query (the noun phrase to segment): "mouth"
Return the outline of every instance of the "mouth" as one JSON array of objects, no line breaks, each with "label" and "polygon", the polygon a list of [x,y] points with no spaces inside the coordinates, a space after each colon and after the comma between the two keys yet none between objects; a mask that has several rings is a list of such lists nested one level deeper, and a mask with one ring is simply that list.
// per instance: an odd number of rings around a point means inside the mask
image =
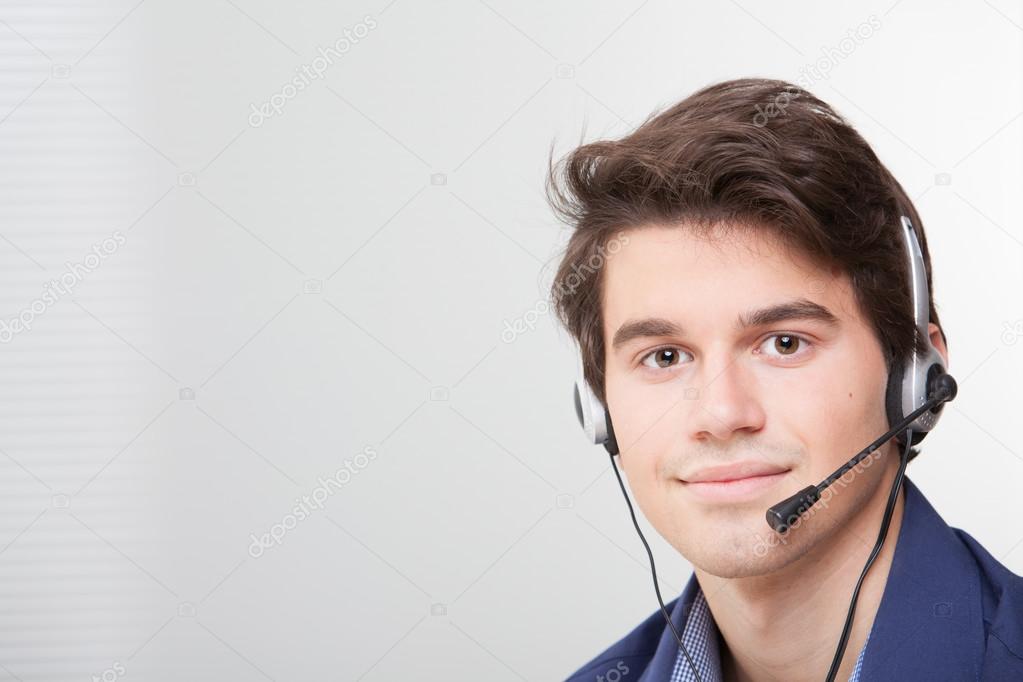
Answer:
[{"label": "mouth", "polygon": [[757,497],[780,482],[790,473],[791,469],[764,463],[746,462],[722,467],[715,467],[699,471],[687,479],[679,479],[683,489],[696,496],[707,501],[718,502],[734,502]]}]

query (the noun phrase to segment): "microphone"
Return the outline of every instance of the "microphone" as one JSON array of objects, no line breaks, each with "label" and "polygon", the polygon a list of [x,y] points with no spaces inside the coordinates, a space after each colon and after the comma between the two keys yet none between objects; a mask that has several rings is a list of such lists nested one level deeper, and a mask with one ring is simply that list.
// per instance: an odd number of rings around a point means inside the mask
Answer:
[{"label": "microphone", "polygon": [[925,412],[955,398],[957,391],[957,385],[953,377],[945,372],[934,378],[934,390],[930,398],[919,407],[897,423],[892,428],[847,462],[819,484],[806,487],[785,500],[771,507],[766,513],[767,522],[778,534],[783,534],[819,500],[823,491],[829,487],[845,473],[880,447]]}]

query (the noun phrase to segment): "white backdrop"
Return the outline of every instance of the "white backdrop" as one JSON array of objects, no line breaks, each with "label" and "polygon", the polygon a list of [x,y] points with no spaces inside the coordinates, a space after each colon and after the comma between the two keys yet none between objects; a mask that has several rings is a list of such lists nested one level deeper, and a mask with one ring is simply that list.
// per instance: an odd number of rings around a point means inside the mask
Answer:
[{"label": "white backdrop", "polygon": [[[939,306],[961,392],[908,472],[950,524],[966,529],[1016,573],[1023,572],[1023,438],[1016,426],[1023,366],[1023,211],[1018,200],[1023,180],[1023,10],[1014,2],[870,1],[844,7],[799,3],[630,1],[594,3],[206,0],[117,0],[70,3],[0,2],[0,364],[5,384],[0,420],[0,680],[554,680],[562,678],[656,609],[645,558],[602,450],[585,445],[569,402],[575,369],[570,344],[545,308],[547,286],[568,232],[551,217],[541,194],[548,146],[562,154],[584,138],[619,136],[659,109],[714,81],[747,75],[801,80],[854,123],[915,198],[929,236]],[[691,570],[648,526],[667,595],[677,595]],[[524,334],[501,334],[518,319],[536,320]],[[864,24],[875,26],[868,39],[852,42],[846,37]]]}]

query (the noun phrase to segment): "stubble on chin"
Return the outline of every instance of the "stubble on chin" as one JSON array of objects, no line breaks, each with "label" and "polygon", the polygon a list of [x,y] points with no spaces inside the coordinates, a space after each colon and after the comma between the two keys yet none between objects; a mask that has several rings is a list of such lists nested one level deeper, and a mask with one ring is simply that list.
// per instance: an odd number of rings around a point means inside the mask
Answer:
[{"label": "stubble on chin", "polygon": [[839,532],[840,518],[815,517],[781,535],[770,528],[762,514],[744,513],[743,520],[714,524],[705,524],[699,536],[691,530],[687,532],[678,528],[669,541],[680,554],[696,568],[708,574],[721,578],[731,579],[763,576],[780,571],[804,558],[825,539]]}]

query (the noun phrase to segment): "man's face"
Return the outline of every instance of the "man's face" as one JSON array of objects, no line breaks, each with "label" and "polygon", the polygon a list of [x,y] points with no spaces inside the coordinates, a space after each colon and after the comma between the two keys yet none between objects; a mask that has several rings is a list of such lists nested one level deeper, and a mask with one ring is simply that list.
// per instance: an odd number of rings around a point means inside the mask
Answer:
[{"label": "man's face", "polygon": [[[620,461],[640,508],[660,534],[697,567],[724,578],[763,575],[791,563],[817,544],[837,537],[841,526],[878,491],[895,446],[891,441],[879,451],[885,456],[858,472],[848,485],[835,485],[827,502],[779,541],[764,519],[766,510],[799,490],[820,481],[888,429],[884,403],[887,374],[880,344],[857,306],[848,276],[820,268],[798,253],[784,248],[766,231],[738,230],[701,237],[683,227],[650,226],[629,230],[627,243],[606,262],[603,301],[607,400],[621,454]],[[756,317],[756,312],[792,304],[787,313]]]}]

